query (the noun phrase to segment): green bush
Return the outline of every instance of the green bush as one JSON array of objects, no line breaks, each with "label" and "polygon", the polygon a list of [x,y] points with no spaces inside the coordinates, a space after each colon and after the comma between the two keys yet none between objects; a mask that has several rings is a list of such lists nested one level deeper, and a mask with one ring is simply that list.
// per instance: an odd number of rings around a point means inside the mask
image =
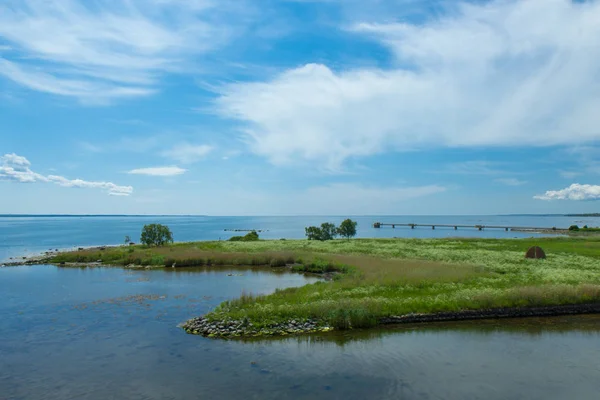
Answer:
[{"label": "green bush", "polygon": [[172,243],[173,241],[172,233],[168,227],[164,225],[158,224],[150,224],[144,226],[142,232],[140,242],[148,246],[162,246],[168,243]]},{"label": "green bush", "polygon": [[580,228],[579,229],[578,225],[572,225],[567,229],[570,231],[578,231]]},{"label": "green bush", "polygon": [[257,232],[256,231],[252,231],[250,232],[244,236],[234,236],[230,238],[229,237],[229,241],[242,241],[246,242],[251,241],[257,241],[259,240],[259,236]]}]

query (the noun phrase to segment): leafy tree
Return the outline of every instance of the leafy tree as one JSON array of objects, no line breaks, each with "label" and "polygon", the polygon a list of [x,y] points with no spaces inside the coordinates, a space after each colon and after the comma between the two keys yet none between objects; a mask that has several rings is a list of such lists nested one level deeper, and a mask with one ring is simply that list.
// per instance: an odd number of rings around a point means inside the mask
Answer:
[{"label": "leafy tree", "polygon": [[150,246],[161,246],[167,243],[172,243],[173,241],[172,233],[168,227],[164,225],[158,224],[150,224],[144,226],[142,232],[140,241],[144,244]]},{"label": "leafy tree", "polygon": [[131,240],[130,236],[126,235],[124,240],[125,244],[129,244],[131,241]]},{"label": "leafy tree", "polygon": [[572,225],[567,229],[570,231],[578,231],[580,228],[579,229],[578,225]]},{"label": "leafy tree", "polygon": [[308,240],[323,240],[322,237],[322,232],[320,228],[315,226],[305,227],[305,235],[307,236]]},{"label": "leafy tree", "polygon": [[320,240],[331,240],[335,238],[338,234],[336,226],[332,223],[322,223],[321,225],[321,229],[322,239]]},{"label": "leafy tree", "polygon": [[337,235],[337,229],[334,224],[330,223],[322,223],[321,227],[311,226],[305,228],[305,234],[309,240],[318,240],[322,241],[334,239]]},{"label": "leafy tree", "polygon": [[340,225],[337,230],[340,236],[341,236],[349,240],[350,238],[355,236],[357,232],[356,230],[357,224],[357,222],[350,219],[345,219]]},{"label": "leafy tree", "polygon": [[257,232],[256,231],[252,231],[243,236],[234,236],[230,238],[229,237],[229,241],[257,241],[259,240],[259,236]]}]

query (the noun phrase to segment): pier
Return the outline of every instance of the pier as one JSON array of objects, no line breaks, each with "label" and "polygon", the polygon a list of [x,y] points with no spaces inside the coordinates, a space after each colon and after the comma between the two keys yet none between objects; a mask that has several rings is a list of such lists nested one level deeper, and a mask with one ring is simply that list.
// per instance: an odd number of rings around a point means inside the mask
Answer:
[{"label": "pier", "polygon": [[504,226],[494,225],[479,225],[481,224],[473,225],[449,224],[427,224],[405,223],[387,223],[375,222],[373,225],[374,228],[391,227],[393,230],[397,227],[409,227],[412,229],[419,227],[426,227],[435,230],[436,228],[452,228],[457,231],[460,228],[475,229],[482,231],[486,229],[502,229],[506,231],[567,231],[567,229],[562,229],[554,227],[547,228],[535,227]]}]

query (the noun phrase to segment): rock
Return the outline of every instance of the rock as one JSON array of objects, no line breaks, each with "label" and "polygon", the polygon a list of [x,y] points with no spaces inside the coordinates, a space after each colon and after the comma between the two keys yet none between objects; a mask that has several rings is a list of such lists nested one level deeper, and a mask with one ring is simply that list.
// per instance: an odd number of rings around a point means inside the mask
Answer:
[{"label": "rock", "polygon": [[546,255],[543,249],[537,246],[532,246],[534,247],[529,248],[527,252],[526,253],[525,258],[532,259],[545,259]]}]

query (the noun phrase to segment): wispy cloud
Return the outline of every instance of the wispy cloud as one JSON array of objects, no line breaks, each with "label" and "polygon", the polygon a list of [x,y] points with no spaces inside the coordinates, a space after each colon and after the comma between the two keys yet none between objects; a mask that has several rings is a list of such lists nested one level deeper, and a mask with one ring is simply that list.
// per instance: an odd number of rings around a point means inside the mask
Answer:
[{"label": "wispy cloud", "polygon": [[127,172],[129,174],[143,175],[164,177],[181,175],[188,170],[175,166],[163,166],[161,167],[151,167],[134,169]]},{"label": "wispy cloud", "polygon": [[187,143],[182,143],[172,147],[171,149],[162,152],[161,155],[164,157],[170,158],[180,162],[184,164],[191,164],[199,161],[205,158],[209,153],[213,151],[214,147],[209,145],[194,145]]},{"label": "wispy cloud", "polygon": [[440,172],[454,174],[479,175],[497,175],[505,173],[506,171],[500,168],[500,164],[488,161],[478,160],[473,160],[467,161],[446,164],[441,171],[436,171],[436,174]]},{"label": "wispy cloud", "polygon": [[433,147],[514,147],[582,144],[600,140],[600,112],[600,81],[595,78],[600,71],[600,47],[594,45],[600,35],[600,2],[576,2],[569,0],[496,0],[487,2],[452,3],[442,16],[416,23],[357,24],[351,29],[356,34],[372,38],[388,47],[396,62],[389,69],[363,68],[338,71],[321,64],[309,64],[286,71],[265,82],[236,82],[223,87],[215,106],[223,116],[241,121],[252,150],[275,164],[289,164],[306,160],[334,168],[349,158],[367,156],[391,150],[426,149]]},{"label": "wispy cloud", "polygon": [[534,196],[535,199],[548,201],[551,200],[574,200],[578,201],[587,200],[600,200],[600,185],[593,185],[575,183],[565,189],[554,191],[546,191],[546,193],[542,195],[538,195]]},{"label": "wispy cloud", "polygon": [[501,184],[509,186],[520,186],[524,185],[528,183],[527,181],[521,180],[514,178],[497,178],[499,179],[495,179],[495,182],[501,183]]},{"label": "wispy cloud", "polygon": [[12,53],[0,56],[0,74],[20,84],[35,90],[60,95],[76,97],[86,102],[107,102],[116,98],[144,96],[154,93],[161,75],[167,72],[177,72],[184,69],[188,59],[223,43],[228,37],[227,29],[212,23],[217,12],[211,9],[215,2],[208,0],[195,1],[137,0],[124,1],[102,0],[91,2],[80,0],[49,1],[41,0],[9,0],[0,5],[0,35],[13,49]]},{"label": "wispy cloud", "polygon": [[564,178],[570,179],[575,178],[583,174],[581,172],[573,171],[567,171],[561,170],[560,172],[559,170],[559,175]]},{"label": "wispy cloud", "polygon": [[31,164],[25,157],[12,153],[13,154],[6,154],[0,158],[0,179],[21,183],[50,182],[64,187],[79,188],[92,188],[101,189],[114,196],[128,196],[132,194],[133,190],[132,186],[120,186],[110,182],[87,181],[80,179],[68,179],[62,176],[54,175],[45,176],[30,170]]}]

